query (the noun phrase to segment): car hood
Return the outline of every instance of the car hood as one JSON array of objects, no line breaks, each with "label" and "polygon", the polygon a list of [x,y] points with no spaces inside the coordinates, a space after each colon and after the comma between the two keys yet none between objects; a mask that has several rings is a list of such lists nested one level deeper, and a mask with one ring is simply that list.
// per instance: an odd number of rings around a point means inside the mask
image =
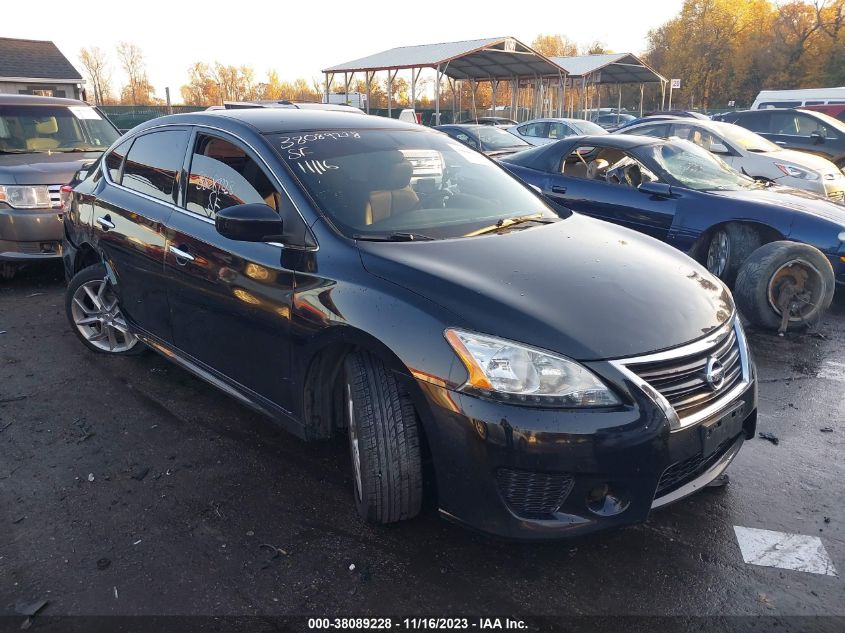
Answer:
[{"label": "car hood", "polygon": [[4,154],[0,156],[0,184],[13,184],[30,185],[43,184],[52,185],[69,183],[77,171],[84,165],[99,157],[102,152],[73,152],[65,153],[48,153]]},{"label": "car hood", "polygon": [[845,207],[830,201],[814,193],[789,187],[777,185],[762,189],[731,191],[710,191],[706,193],[735,201],[742,201],[747,203],[789,209],[810,216],[834,222],[845,227]]},{"label": "car hood", "polygon": [[364,267],[371,273],[418,293],[454,313],[454,325],[548,349],[578,360],[594,360],[631,356],[672,348],[700,338],[729,319],[735,308],[727,287],[690,258],[657,240],[614,225],[575,214],[557,223],[470,238],[425,242],[358,242]]}]

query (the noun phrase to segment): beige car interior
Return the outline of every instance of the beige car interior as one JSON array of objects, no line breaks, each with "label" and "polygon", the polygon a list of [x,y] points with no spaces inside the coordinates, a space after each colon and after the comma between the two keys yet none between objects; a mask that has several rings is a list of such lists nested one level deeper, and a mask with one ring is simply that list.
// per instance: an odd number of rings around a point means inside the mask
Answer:
[{"label": "beige car interior", "polygon": [[369,176],[368,180],[373,188],[370,192],[364,211],[364,224],[369,225],[391,216],[410,211],[417,207],[420,199],[410,185],[413,174],[413,167],[399,151],[386,153],[382,160],[370,162]]},{"label": "beige car interior", "polygon": [[51,116],[35,124],[35,131],[39,136],[30,137],[26,139],[26,149],[31,150],[48,150],[55,149],[60,146],[60,141],[52,136],[58,132],[58,124],[56,118]]},{"label": "beige car interior", "polygon": [[[242,149],[223,139],[211,137],[206,143],[202,153],[205,156],[223,163],[238,173],[258,190],[258,183],[267,182],[267,178],[261,173],[259,178],[260,168]],[[259,194],[263,197],[266,204],[278,211],[277,196],[276,192],[271,188],[267,190],[259,190]]]}]

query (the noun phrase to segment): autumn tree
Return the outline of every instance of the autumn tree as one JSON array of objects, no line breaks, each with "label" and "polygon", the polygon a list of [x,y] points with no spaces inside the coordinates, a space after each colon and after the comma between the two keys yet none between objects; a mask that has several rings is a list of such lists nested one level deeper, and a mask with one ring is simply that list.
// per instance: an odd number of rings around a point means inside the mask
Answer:
[{"label": "autumn tree", "polygon": [[531,48],[542,55],[549,57],[578,55],[578,48],[576,44],[564,36],[559,34],[553,35],[540,34],[531,42]]},{"label": "autumn tree", "polygon": [[88,79],[91,83],[94,94],[94,100],[96,105],[101,105],[111,99],[111,78],[106,53],[98,47],[94,46],[90,48],[82,48],[79,54],[79,58]]},{"label": "autumn tree", "polygon": [[122,102],[137,105],[147,105],[155,101],[153,89],[147,77],[143,53],[139,47],[132,43],[120,42],[117,48],[117,53],[120,64],[128,79],[128,83],[123,89],[121,95]]}]

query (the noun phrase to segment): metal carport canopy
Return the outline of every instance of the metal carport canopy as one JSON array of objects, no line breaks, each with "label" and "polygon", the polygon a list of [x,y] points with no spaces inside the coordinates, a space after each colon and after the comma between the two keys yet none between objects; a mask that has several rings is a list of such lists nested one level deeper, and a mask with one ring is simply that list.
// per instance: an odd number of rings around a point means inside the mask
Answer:
[{"label": "metal carport canopy", "polygon": [[512,37],[493,38],[412,46],[398,47],[331,67],[321,71],[326,74],[365,72],[419,68],[442,68],[442,73],[454,79],[494,80],[511,79],[515,77],[558,76],[566,73],[563,68]]},{"label": "metal carport canopy", "polygon": [[665,78],[634,55],[629,53],[620,53],[616,54],[603,54],[556,57],[550,58],[554,63],[564,69],[569,78],[576,79],[587,77],[589,82],[593,84],[654,83],[667,81]]}]

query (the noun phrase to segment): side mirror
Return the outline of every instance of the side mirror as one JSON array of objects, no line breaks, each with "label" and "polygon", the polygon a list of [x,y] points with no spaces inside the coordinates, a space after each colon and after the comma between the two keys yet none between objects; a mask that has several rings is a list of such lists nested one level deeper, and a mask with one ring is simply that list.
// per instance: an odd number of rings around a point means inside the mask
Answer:
[{"label": "side mirror", "polygon": [[260,242],[281,241],[283,237],[283,223],[277,211],[264,203],[252,203],[232,206],[219,211],[215,219],[215,226],[218,233],[229,239],[248,242]]},{"label": "side mirror", "polygon": [[638,190],[642,193],[664,198],[668,198],[672,196],[671,188],[668,184],[650,181],[644,181],[638,186]]},{"label": "side mirror", "polygon": [[729,148],[722,143],[711,143],[709,149],[710,152],[716,154],[730,154]]},{"label": "side mirror", "polygon": [[820,144],[824,143],[825,139],[825,135],[818,131],[810,132],[810,138],[814,144]]}]

